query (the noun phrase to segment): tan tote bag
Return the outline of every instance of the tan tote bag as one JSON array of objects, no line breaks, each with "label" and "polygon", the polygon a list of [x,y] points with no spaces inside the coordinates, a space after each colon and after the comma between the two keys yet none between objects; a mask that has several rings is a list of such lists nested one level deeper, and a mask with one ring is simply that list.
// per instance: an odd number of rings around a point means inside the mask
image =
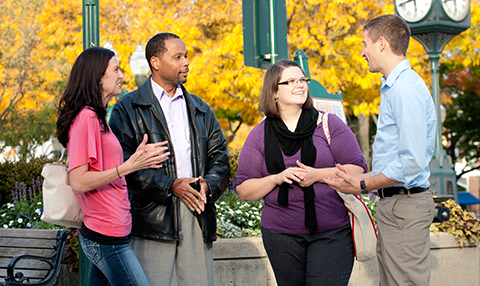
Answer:
[{"label": "tan tote bag", "polygon": [[65,150],[64,149],[60,158],[57,162],[44,164],[41,175],[44,178],[42,194],[43,192],[43,212],[41,216],[41,220],[53,224],[67,227],[78,228],[81,226],[84,215],[82,211],[71,187],[68,183],[68,173],[65,165],[61,163]]},{"label": "tan tote bag", "polygon": [[[374,220],[370,211],[360,195],[354,194],[346,194],[337,191],[338,195],[343,199],[344,203],[348,210],[352,229],[352,233],[354,242],[355,256],[358,261],[366,261],[376,256],[377,231]],[[325,112],[322,118],[323,128],[329,145],[331,139],[328,126],[328,113]]]}]

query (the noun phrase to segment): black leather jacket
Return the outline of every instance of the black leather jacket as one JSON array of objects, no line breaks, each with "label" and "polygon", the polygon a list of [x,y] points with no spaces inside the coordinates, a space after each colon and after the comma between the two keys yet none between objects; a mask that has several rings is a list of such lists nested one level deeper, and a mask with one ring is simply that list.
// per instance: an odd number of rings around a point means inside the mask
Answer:
[{"label": "black leather jacket", "polygon": [[[159,169],[146,169],[137,171],[126,176],[127,186],[130,198],[133,223],[132,234],[148,239],[157,240],[180,240],[180,226],[179,207],[180,199],[170,194],[169,190],[176,176],[175,154],[162,109],[152,90],[150,78],[136,90],[124,96],[117,102],[112,111],[109,123],[111,129],[122,145],[125,161],[131,156],[141,142],[144,134],[148,134],[148,143],[168,141],[169,159],[162,163],[163,167]],[[216,208],[214,203],[228,186],[230,174],[229,161],[226,141],[221,128],[213,112],[208,105],[197,96],[189,94],[183,86],[181,86],[185,98],[190,122],[193,177],[202,176],[207,182],[210,189],[204,211],[201,215],[195,213],[203,233],[204,241],[209,242],[216,240]]]}]

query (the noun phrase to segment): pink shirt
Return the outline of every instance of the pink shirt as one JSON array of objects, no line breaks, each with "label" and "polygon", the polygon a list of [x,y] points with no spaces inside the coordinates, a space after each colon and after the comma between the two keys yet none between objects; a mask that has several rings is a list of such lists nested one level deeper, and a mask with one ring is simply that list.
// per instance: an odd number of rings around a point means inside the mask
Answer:
[{"label": "pink shirt", "polygon": [[[95,112],[89,108],[84,108],[76,117],[71,126],[69,133],[69,142],[67,146],[69,160],[68,165],[69,171],[83,165],[88,164],[89,171],[103,171],[114,168],[123,163],[123,153],[122,148],[115,135],[111,132],[101,132],[102,128]],[[76,196],[82,210],[85,215],[83,222],[87,228],[103,235],[115,237],[123,237],[130,234],[132,220],[130,212],[130,204],[127,191],[125,178],[123,177],[109,184],[99,188],[77,195]]]}]

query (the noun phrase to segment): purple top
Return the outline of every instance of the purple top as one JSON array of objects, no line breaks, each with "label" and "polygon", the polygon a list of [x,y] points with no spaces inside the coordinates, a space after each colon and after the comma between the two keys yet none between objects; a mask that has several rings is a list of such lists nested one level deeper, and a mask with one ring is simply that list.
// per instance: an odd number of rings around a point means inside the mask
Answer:
[{"label": "purple top", "polygon": [[[315,168],[335,167],[335,163],[346,164],[354,164],[362,167],[367,170],[365,161],[353,132],[335,115],[329,113],[329,129],[331,137],[331,143],[329,147],[322,125],[318,124],[312,137],[317,153]],[[265,228],[286,233],[306,234],[310,231],[305,225],[304,195],[300,187],[295,185],[290,185],[288,198],[289,206],[279,205],[277,201],[279,186],[275,187],[264,199],[264,209],[262,213],[261,225]],[[264,131],[265,121],[261,121],[249,134],[240,154],[235,182],[237,186],[249,179],[266,177],[271,174],[267,171],[264,154]],[[349,224],[348,212],[342,200],[334,190],[324,183],[314,183],[316,213],[318,226],[318,233],[339,228]],[[285,167],[297,167],[296,160],[300,161],[301,150],[291,157],[284,156]]]}]

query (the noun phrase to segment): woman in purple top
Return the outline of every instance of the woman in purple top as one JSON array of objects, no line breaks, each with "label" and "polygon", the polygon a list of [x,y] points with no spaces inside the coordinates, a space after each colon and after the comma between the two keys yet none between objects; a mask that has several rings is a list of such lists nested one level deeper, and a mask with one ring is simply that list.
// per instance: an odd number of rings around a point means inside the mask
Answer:
[{"label": "woman in purple top", "polygon": [[354,248],[348,212],[337,192],[322,182],[324,178],[335,177],[335,163],[345,164],[361,173],[367,170],[366,164],[354,135],[350,129],[336,115],[330,115],[329,126],[331,141],[329,145],[321,123],[323,114],[313,108],[313,100],[309,93],[307,84],[309,80],[299,65],[293,61],[281,61],[269,67],[265,75],[259,106],[267,118],[254,128],[249,135],[243,147],[239,160],[236,178],[236,189],[239,197],[243,200],[253,201],[264,199],[264,208],[261,219],[263,242],[273,268],[278,285],[347,285],[352,270],[354,259]]}]

